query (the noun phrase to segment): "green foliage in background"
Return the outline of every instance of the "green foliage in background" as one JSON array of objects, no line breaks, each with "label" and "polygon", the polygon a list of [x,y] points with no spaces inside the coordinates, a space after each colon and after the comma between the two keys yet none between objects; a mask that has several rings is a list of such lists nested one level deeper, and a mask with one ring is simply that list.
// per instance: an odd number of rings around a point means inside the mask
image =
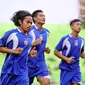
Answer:
[{"label": "green foliage in background", "polygon": [[[46,58],[45,56],[46,60],[46,62],[48,66],[51,76],[51,78],[52,84],[50,85],[60,85],[59,82],[59,76],[60,70],[58,68],[58,64],[59,66],[60,59],[59,59],[56,57],[55,57],[53,53],[56,45],[59,41],[61,38],[62,37],[66,35],[71,32],[71,30],[69,26],[70,25],[60,25],[50,24],[48,25],[49,24],[43,26],[46,27],[50,32],[49,38],[47,44],[47,48],[48,46],[51,50],[51,53],[49,54],[45,54]],[[14,28],[16,27],[12,24],[0,24],[0,37],[3,36],[4,33],[9,30],[13,28]],[[82,79],[83,85],[85,85],[85,65],[84,61],[85,61],[84,59],[80,59],[80,63],[82,75]],[[0,54],[0,70],[4,61],[5,55],[6,54]],[[80,37],[81,35],[84,39],[85,37],[85,29],[83,29],[82,29],[80,33]],[[38,85],[40,84],[36,81],[36,77],[35,80],[33,84],[34,85]],[[84,28],[84,26],[82,27]]]}]

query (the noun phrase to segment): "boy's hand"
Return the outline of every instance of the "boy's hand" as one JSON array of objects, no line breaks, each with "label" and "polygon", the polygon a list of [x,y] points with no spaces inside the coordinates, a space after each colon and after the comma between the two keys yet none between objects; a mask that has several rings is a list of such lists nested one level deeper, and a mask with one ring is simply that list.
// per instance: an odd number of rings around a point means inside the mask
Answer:
[{"label": "boy's hand", "polygon": [[48,55],[50,53],[50,49],[47,47],[46,46],[45,51]]},{"label": "boy's hand", "polygon": [[36,47],[34,47],[30,52],[30,56],[32,57],[36,57],[37,53]]},{"label": "boy's hand", "polygon": [[39,38],[35,40],[32,44],[34,46],[39,45],[37,44],[41,44],[42,40],[43,39]]},{"label": "boy's hand", "polygon": [[14,54],[21,54],[23,50],[24,49],[19,47],[14,50]]},{"label": "boy's hand", "polygon": [[68,64],[72,64],[74,60],[75,57],[69,57],[71,58],[67,58],[66,61]]}]

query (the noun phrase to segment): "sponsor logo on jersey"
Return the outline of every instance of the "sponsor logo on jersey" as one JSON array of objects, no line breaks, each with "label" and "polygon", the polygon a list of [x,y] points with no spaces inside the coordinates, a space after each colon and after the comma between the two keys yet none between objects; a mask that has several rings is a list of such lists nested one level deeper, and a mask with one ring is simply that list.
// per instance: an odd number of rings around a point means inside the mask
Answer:
[{"label": "sponsor logo on jersey", "polygon": [[25,39],[24,42],[25,45],[29,44],[28,43],[28,39]]},{"label": "sponsor logo on jersey", "polygon": [[75,46],[78,46],[78,40],[75,40],[75,44],[74,42]]}]

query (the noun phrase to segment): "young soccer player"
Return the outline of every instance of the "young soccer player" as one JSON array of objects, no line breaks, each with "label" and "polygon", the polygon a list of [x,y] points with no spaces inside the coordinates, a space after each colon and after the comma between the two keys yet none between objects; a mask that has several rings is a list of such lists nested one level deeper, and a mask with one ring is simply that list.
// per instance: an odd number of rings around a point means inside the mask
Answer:
[{"label": "young soccer player", "polygon": [[33,83],[34,77],[37,77],[37,79],[40,84],[41,85],[49,85],[50,83],[50,78],[47,66],[45,61],[45,57],[44,52],[50,53],[50,49],[48,48],[46,48],[47,38],[48,40],[49,31],[47,29],[43,28],[43,26],[45,23],[45,16],[42,10],[35,10],[32,14],[33,19],[34,23],[34,24],[31,28],[30,34],[33,36],[33,41],[34,41],[39,38],[41,38],[42,41],[41,42],[39,45],[35,46],[37,51],[37,56],[35,58],[29,57],[28,62],[29,75],[29,79],[30,85]]},{"label": "young soccer player", "polygon": [[[3,37],[0,40],[0,52],[7,53],[6,58],[3,65],[1,73],[1,85],[29,85],[28,72],[27,64],[28,58],[28,57],[32,43],[32,38],[28,33],[29,30],[32,24],[32,17],[30,13],[27,11],[21,10],[16,12],[15,12],[12,19],[11,19],[18,28],[16,29],[11,30],[5,33]],[[32,54],[31,56],[33,56]],[[8,48],[5,48],[6,47]]]},{"label": "young soccer player", "polygon": [[[61,38],[60,42],[58,43],[55,49],[54,54],[55,55],[62,60],[59,66],[60,70],[61,68],[60,79],[60,85],[81,85],[81,74],[80,70],[79,61],[80,56],[85,58],[84,47],[84,40],[83,38],[79,36],[79,32],[81,31],[81,21],[79,19],[75,19],[70,22],[70,26],[72,30],[72,33],[69,34]],[[61,50],[62,54],[60,52]]]}]

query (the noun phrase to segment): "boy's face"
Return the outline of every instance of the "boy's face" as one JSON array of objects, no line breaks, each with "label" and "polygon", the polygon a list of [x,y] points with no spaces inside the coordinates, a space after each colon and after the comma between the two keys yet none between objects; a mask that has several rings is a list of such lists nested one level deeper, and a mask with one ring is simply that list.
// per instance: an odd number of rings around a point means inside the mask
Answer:
[{"label": "boy's face", "polygon": [[81,31],[81,22],[74,22],[71,26],[72,30],[78,33]]},{"label": "boy's face", "polygon": [[45,24],[45,16],[43,12],[38,12],[36,17],[34,18],[36,23],[43,24]]},{"label": "boy's face", "polygon": [[26,16],[22,22],[20,19],[20,27],[21,27],[23,31],[28,32],[28,31],[30,28],[32,24],[32,17],[30,16]]}]

